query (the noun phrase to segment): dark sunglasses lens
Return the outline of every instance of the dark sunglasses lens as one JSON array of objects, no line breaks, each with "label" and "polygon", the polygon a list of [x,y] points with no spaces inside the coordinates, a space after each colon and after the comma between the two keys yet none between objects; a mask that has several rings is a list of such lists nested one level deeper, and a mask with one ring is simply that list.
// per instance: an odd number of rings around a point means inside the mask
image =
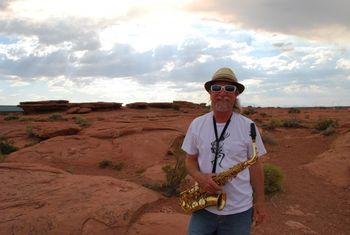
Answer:
[{"label": "dark sunglasses lens", "polygon": [[212,91],[216,92],[221,91],[221,86],[219,85],[212,85],[211,88]]},{"label": "dark sunglasses lens", "polygon": [[236,89],[237,88],[233,85],[226,85],[225,87],[225,91],[230,92],[234,92]]}]

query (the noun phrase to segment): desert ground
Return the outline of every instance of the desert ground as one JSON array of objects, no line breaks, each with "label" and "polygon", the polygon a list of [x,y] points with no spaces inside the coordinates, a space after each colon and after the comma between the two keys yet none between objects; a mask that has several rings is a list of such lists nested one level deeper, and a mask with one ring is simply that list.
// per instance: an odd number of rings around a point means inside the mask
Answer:
[{"label": "desert ground", "polygon": [[[17,148],[17,151],[1,155],[0,170],[0,234],[110,234],[145,235],[162,234],[173,235],[186,234],[189,215],[184,213],[178,204],[178,195],[168,196],[158,190],[153,190],[145,186],[161,184],[167,180],[163,166],[174,166],[177,158],[183,154],[179,149],[190,122],[196,117],[210,111],[206,106],[187,103],[180,103],[176,108],[147,106],[121,107],[115,110],[83,112],[79,114],[62,111],[56,112],[0,115],[0,132],[2,141]],[[349,107],[280,108],[245,107],[242,113],[256,122],[262,134],[268,153],[263,159],[264,164],[268,163],[280,167],[283,173],[282,192],[266,198],[268,218],[262,225],[253,228],[253,235],[307,234],[342,235],[350,234],[350,111]],[[314,127],[323,120],[331,120],[334,125],[326,130],[318,130]],[[187,177],[180,189],[192,181]]]}]

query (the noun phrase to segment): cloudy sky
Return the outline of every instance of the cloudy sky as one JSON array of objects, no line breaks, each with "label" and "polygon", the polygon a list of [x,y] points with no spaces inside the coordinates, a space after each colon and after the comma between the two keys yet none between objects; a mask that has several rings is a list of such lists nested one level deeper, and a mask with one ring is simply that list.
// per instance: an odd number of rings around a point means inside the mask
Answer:
[{"label": "cloudy sky", "polygon": [[203,87],[217,69],[224,66],[233,68],[240,82],[246,86],[246,90],[240,97],[243,105],[264,106],[331,106],[350,105],[350,1],[344,0],[183,0],[50,0],[0,0],[0,105],[15,105],[23,101],[64,99],[73,102],[117,102],[126,104],[139,101],[150,102],[170,102],[174,100],[185,100],[198,103],[208,102],[209,98]]}]

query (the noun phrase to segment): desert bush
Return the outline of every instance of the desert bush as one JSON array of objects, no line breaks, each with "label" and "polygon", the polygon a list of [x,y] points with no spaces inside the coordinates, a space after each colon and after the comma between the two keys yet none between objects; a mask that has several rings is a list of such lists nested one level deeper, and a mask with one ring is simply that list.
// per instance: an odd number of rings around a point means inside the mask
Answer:
[{"label": "desert bush", "polygon": [[88,120],[80,116],[76,116],[72,118],[75,120],[75,123],[82,127],[87,127],[91,125]]},{"label": "desert bush", "polygon": [[101,160],[103,161],[99,162],[99,167],[102,168],[107,168],[107,167],[112,165],[112,162],[108,160]]},{"label": "desert bush", "polygon": [[322,132],[323,135],[328,136],[334,134],[336,132],[336,128],[332,126],[329,126],[328,128],[323,131]]},{"label": "desert bush", "polygon": [[319,130],[317,131],[322,131],[326,130],[326,129],[331,127],[336,128],[338,126],[338,122],[336,120],[328,119],[320,119],[315,125],[315,129]]},{"label": "desert bush", "polygon": [[277,141],[271,136],[264,133],[261,135],[261,139],[262,138],[264,144],[276,145],[277,143]]},{"label": "desert bush", "polygon": [[300,113],[300,109],[294,108],[289,108],[288,113],[293,114],[295,114]]},{"label": "desert bush", "polygon": [[0,135],[0,153],[5,155],[8,154],[9,154],[18,150],[18,148],[14,146],[12,142],[8,140],[8,138],[2,135]]},{"label": "desert bush", "polygon": [[178,111],[180,111],[180,106],[178,105],[172,105],[172,109]]},{"label": "desert bush", "polygon": [[245,109],[244,109],[242,113],[244,115],[248,115],[246,116],[252,115],[258,112],[254,109],[255,108],[249,107]]},{"label": "desert bush", "polygon": [[33,146],[37,144],[39,142],[33,141],[35,142],[31,142],[24,145],[23,148],[25,148]]},{"label": "desert bush", "polygon": [[12,120],[18,120],[19,118],[19,116],[17,115],[12,114],[7,116],[3,119],[7,121]]},{"label": "desert bush", "polygon": [[284,127],[291,128],[296,128],[301,127],[303,126],[299,123],[301,122],[296,119],[286,119],[288,120],[283,120],[282,126]]},{"label": "desert bush", "polygon": [[29,138],[37,138],[42,139],[39,134],[34,131],[32,126],[27,126],[26,129],[26,133]]},{"label": "desert bush", "polygon": [[167,195],[172,195],[177,194],[177,189],[180,185],[184,178],[186,177],[187,173],[185,165],[185,162],[183,158],[178,157],[175,165],[173,168],[171,165],[167,165],[162,168],[163,170],[166,174],[166,181],[163,185],[163,190],[166,194]]},{"label": "desert bush", "polygon": [[115,163],[109,160],[101,160],[103,161],[99,162],[99,167],[105,169],[103,168],[111,167],[113,169],[118,171],[122,169],[124,165],[124,163],[122,162]]},{"label": "desert bush", "polygon": [[281,127],[282,125],[281,121],[276,119],[271,119],[266,126],[266,128],[272,130],[276,128]]},{"label": "desert bush", "polygon": [[283,174],[282,170],[278,167],[270,164],[264,164],[263,171],[264,169],[264,191],[267,196],[272,196],[282,191],[282,186]]},{"label": "desert bush", "polygon": [[0,163],[4,162],[5,158],[5,157],[1,152],[0,150]]},{"label": "desert bush", "polygon": [[47,118],[51,121],[54,121],[63,120],[63,116],[62,115],[58,113],[55,113],[51,115]]},{"label": "desert bush", "polygon": [[186,168],[185,166],[184,155],[183,151],[182,153],[177,152],[175,153],[176,161],[175,166],[167,165],[163,167],[162,168],[166,175],[166,180],[164,183],[158,184],[159,183],[151,184],[145,184],[144,186],[149,188],[155,190],[163,192],[164,195],[169,197],[173,195],[177,195],[179,193],[178,189],[182,182],[185,178],[187,174]]},{"label": "desert bush", "polygon": [[262,120],[258,118],[255,118],[253,119],[255,123],[257,123],[261,124],[263,121]]},{"label": "desert bush", "polygon": [[124,163],[123,162],[119,162],[117,163],[113,163],[112,165],[112,169],[119,171],[124,167]]},{"label": "desert bush", "polygon": [[36,121],[32,118],[22,117],[18,120],[21,122],[34,121]]}]

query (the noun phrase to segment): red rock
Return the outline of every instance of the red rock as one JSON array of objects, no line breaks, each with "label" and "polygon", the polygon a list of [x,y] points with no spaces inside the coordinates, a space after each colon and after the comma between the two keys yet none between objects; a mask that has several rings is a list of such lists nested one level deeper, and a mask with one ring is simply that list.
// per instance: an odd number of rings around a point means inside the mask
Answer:
[{"label": "red rock", "polygon": [[84,114],[89,113],[93,110],[90,108],[82,107],[84,108],[79,108],[76,113],[79,114]]},{"label": "red rock", "polygon": [[69,105],[68,102],[64,101],[40,101],[38,102],[22,102],[17,106],[22,108],[25,114],[35,113],[52,112],[63,111],[67,109],[68,109]]},{"label": "red rock", "polygon": [[[74,107],[78,107],[83,110],[77,112],[75,109],[75,112],[86,113],[88,109],[95,111],[108,110],[113,110],[121,108],[122,104],[123,103],[105,102],[80,103],[69,103],[69,101],[63,100],[51,100],[47,101],[36,101],[22,102],[17,106],[22,108],[23,109],[25,114],[37,113],[54,112],[66,111]],[[72,111],[71,109],[69,113],[73,112]]]},{"label": "red rock", "polygon": [[148,108],[148,103],[144,102],[136,102],[134,103],[130,103],[126,105],[126,107],[136,109],[144,109]]},{"label": "red rock", "polygon": [[169,109],[174,108],[174,107],[173,103],[163,102],[156,102],[152,103],[148,103],[149,107],[158,108],[165,109]]},{"label": "red rock", "polygon": [[140,210],[146,205],[161,199],[157,193],[134,183],[109,177],[99,176],[73,175],[58,169],[38,164],[12,163],[0,163],[0,185],[2,189],[0,195],[0,206],[1,210],[0,217],[0,234],[14,234],[18,235],[35,234],[126,234],[131,222],[136,218]]},{"label": "red rock", "polygon": [[80,109],[80,107],[72,107],[70,108],[66,111],[64,112],[67,114],[73,114],[77,113]]}]

